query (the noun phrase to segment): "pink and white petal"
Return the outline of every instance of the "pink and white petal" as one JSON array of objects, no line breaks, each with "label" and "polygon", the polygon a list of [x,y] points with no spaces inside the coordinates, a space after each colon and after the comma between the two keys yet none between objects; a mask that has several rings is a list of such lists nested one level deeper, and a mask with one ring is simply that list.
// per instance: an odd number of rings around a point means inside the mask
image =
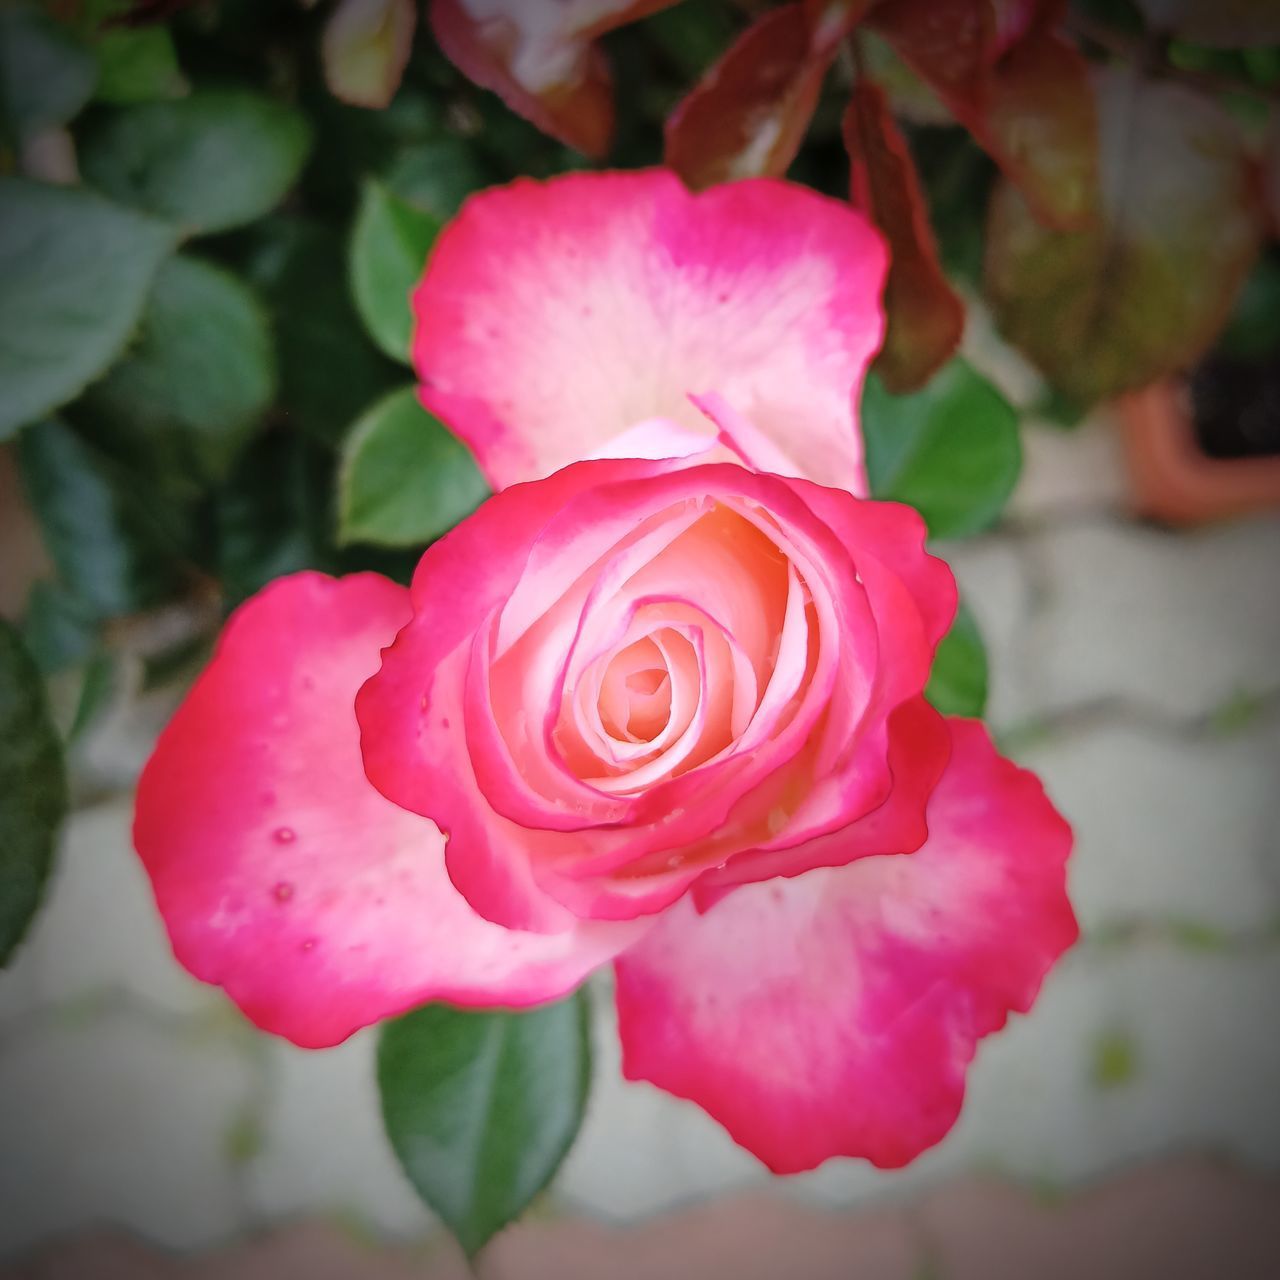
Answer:
[{"label": "pink and white petal", "polygon": [[[800,875],[816,868],[843,866],[859,858],[877,855],[913,853],[928,839],[927,806],[951,756],[951,736],[944,718],[921,697],[902,704],[890,716],[887,723],[887,766],[891,784],[882,803],[844,827],[806,839],[797,840],[793,821],[772,841],[742,853],[704,875],[694,887],[694,898],[700,912],[706,910],[737,885]],[[828,803],[832,811],[849,810],[837,796]],[[839,788],[842,778],[822,785]],[[801,817],[810,817],[807,806]]]},{"label": "pink and white petal", "polygon": [[724,460],[714,456],[717,443],[702,433],[693,432],[682,426],[666,419],[656,418],[639,423],[618,435],[607,440],[585,457],[590,459],[611,458],[655,459],[676,458],[699,458],[703,460]]},{"label": "pink and white petal", "polygon": [[998,756],[980,723],[952,720],[953,759],[929,806],[929,841],[914,854],[866,858],[843,867],[735,889],[702,916],[687,898],[673,906],[645,938],[615,962],[624,1073],[696,1102],[775,1172],[801,1172],[837,1155],[864,1157],[880,1167],[901,1167],[944,1136],[960,1113],[965,1073],[980,1038],[1003,1027],[1009,1013],[1028,1011],[1047,971],[1078,934],[1064,884],[1071,834],[1035,777]]},{"label": "pink and white petal", "polygon": [[933,650],[951,626],[956,611],[958,597],[954,576],[945,561],[926,553],[927,526],[916,509],[893,501],[853,502],[846,494],[826,485],[801,482],[792,485],[806,503],[848,548],[856,563],[862,556],[871,556],[885,568],[887,580],[898,578],[912,600],[923,624],[925,644]]},{"label": "pink and white petal", "polygon": [[555,935],[511,932],[480,919],[453,888],[445,871],[443,838],[435,824],[386,801],[364,777],[354,705],[356,690],[378,665],[379,651],[411,616],[407,590],[374,574],[335,579],[308,573],[278,580],[239,609],[227,625],[215,656],[160,739],[139,783],[134,838],[179,959],[199,978],[221,986],[257,1025],[310,1048],[334,1044],[366,1025],[435,998],[468,1005],[524,1006],[560,996],[636,937],[634,929],[579,924]]},{"label": "pink and white petal", "polygon": [[880,344],[884,325],[880,299],[887,259],[879,233],[852,207],[780,180],[752,178],[693,195],[667,170],[569,174],[544,182],[523,180],[473,196],[438,240],[413,299],[417,325],[413,349],[423,402],[468,443],[495,489],[548,474],[575,460],[607,451],[611,440],[638,424],[657,418],[711,438],[716,429],[688,398],[715,391],[727,400],[779,451],[788,473],[866,493],[856,408],[866,367]]}]

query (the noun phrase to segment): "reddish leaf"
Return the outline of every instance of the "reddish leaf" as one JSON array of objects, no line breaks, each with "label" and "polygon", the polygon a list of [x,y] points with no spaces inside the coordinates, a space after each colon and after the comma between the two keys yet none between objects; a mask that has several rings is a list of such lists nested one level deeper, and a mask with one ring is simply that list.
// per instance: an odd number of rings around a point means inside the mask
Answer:
[{"label": "reddish leaf", "polygon": [[1150,29],[1174,35],[1198,44],[1212,47],[1235,48],[1280,44],[1280,6],[1273,0],[1136,0]]},{"label": "reddish leaf", "polygon": [[957,118],[976,112],[981,104],[987,69],[995,56],[997,32],[996,12],[989,0],[884,0],[873,12],[868,23],[889,40],[901,57],[942,96]]},{"label": "reddish leaf", "polygon": [[692,188],[701,189],[722,181],[754,175],[780,176],[787,170],[800,147],[817,102],[823,80],[842,39],[862,15],[870,0],[807,0],[770,11],[746,30],[672,113],[665,130],[665,160]]},{"label": "reddish leaf", "polygon": [[326,84],[336,97],[353,105],[371,108],[386,107],[395,95],[409,57],[417,17],[415,0],[340,0],[327,21],[322,39],[322,58]]},{"label": "reddish leaf", "polygon": [[1270,224],[1271,236],[1280,240],[1280,110],[1273,114],[1263,161],[1263,193]]},{"label": "reddish leaf", "polygon": [[828,49],[836,45],[853,29],[876,0],[803,0],[803,6],[811,35],[811,44],[816,49]]},{"label": "reddish leaf", "polygon": [[1144,81],[1131,72],[1110,69],[1098,75],[1098,107],[1102,142],[1101,201],[1099,219],[1081,230],[1051,230],[1035,220],[1022,196],[1006,181],[994,193],[988,229],[986,287],[1002,331],[1037,363],[1054,385],[1076,401],[1091,402],[1145,384],[1195,361],[1214,339],[1257,252],[1263,222],[1254,168],[1230,116],[1206,97],[1173,84]]},{"label": "reddish leaf", "polygon": [[1057,0],[886,0],[871,15],[871,24],[892,43],[901,57],[938,93],[952,113],[1022,189],[1039,218],[1054,225],[1071,226],[1085,222],[1095,210],[1097,154],[1096,125],[1086,63],[1077,50],[1051,29],[1061,7]]},{"label": "reddish leaf", "polygon": [[1096,112],[1087,64],[1078,50],[1055,32],[1038,28],[1011,48],[991,70],[984,113],[969,126],[977,139],[1020,189],[1040,219],[1054,226],[1079,226],[1094,214],[1098,195],[1098,136]]},{"label": "reddish leaf", "polygon": [[891,251],[891,265],[884,298],[888,324],[884,345],[874,367],[887,389],[896,394],[918,388],[952,355],[964,328],[964,305],[946,281],[938,261],[937,249],[915,168],[904,140],[893,119],[884,92],[865,80],[857,85],[844,119],[844,139],[852,164],[851,199],[856,206],[866,211],[888,240]]},{"label": "reddish leaf", "polygon": [[1042,0],[991,0],[993,15],[993,26],[991,43],[988,52],[988,62],[994,61],[1019,42],[1028,36],[1035,26],[1045,27],[1055,20],[1064,6],[1060,3],[1046,3]]},{"label": "reddish leaf", "polygon": [[605,154],[612,134],[614,114],[611,77],[603,54],[592,42],[607,31],[668,7],[678,0],[431,0],[430,22],[443,52],[474,82],[501,95],[510,108],[547,133],[593,157]]}]

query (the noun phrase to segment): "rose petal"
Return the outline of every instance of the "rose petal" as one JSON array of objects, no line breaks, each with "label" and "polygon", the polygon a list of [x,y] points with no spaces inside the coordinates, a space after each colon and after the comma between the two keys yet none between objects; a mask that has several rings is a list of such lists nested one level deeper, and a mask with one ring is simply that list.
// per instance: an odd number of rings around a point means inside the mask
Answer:
[{"label": "rose petal", "polygon": [[552,935],[509,932],[480,919],[452,887],[445,872],[443,840],[436,825],[385,800],[364,778],[353,706],[356,690],[378,664],[379,650],[410,617],[408,591],[374,574],[335,579],[307,573],[279,580],[241,607],[228,624],[213,659],[162,736],[139,782],[135,838],[179,959],[198,977],[221,986],[257,1025],[311,1048],[337,1043],[360,1027],[435,998],[468,1005],[524,1006],[560,996],[636,936],[635,928],[581,924]]},{"label": "rose petal", "polygon": [[[922,697],[903,703],[888,717],[885,750],[890,781],[886,797],[877,807],[845,826],[812,837],[796,830],[797,824],[789,824],[778,838],[737,856],[724,866],[707,872],[694,886],[693,897],[699,911],[707,910],[736,886],[784,876],[793,877],[816,868],[844,866],[858,858],[874,855],[911,853],[922,847],[928,835],[926,808],[951,755],[951,737],[946,721]],[[827,826],[822,809],[806,818],[820,831]]]},{"label": "rose petal", "polygon": [[942,1138],[960,1111],[966,1068],[981,1037],[1002,1028],[1009,1012],[1029,1009],[1049,968],[1078,934],[1063,882],[1072,835],[1035,778],[997,755],[981,724],[952,720],[953,760],[930,804],[930,840],[915,854],[863,859],[848,866],[735,890],[702,916],[687,899],[673,907],[640,943],[615,963],[624,1073],[699,1103],[776,1173],[806,1170],[835,1155],[863,1156],[881,1167],[900,1167]]},{"label": "rose petal", "polygon": [[524,180],[474,196],[438,240],[413,300],[418,323],[413,350],[425,404],[469,444],[494,488],[545,475],[573,461],[605,451],[615,436],[655,417],[700,435],[714,436],[714,428],[687,397],[717,391],[772,441],[787,462],[786,472],[866,493],[856,412],[864,372],[883,335],[879,296],[887,264],[882,243],[863,216],[844,204],[777,180],[753,179],[692,195],[666,170],[569,174],[544,183]]}]

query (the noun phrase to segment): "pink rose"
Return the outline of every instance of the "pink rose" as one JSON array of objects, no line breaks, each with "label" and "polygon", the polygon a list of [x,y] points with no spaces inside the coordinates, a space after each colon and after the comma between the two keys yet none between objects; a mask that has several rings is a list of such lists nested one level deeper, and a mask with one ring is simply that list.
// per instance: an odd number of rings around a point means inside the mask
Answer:
[{"label": "pink rose", "polygon": [[622,174],[523,183],[475,198],[441,239],[415,298],[421,319],[414,350],[427,401],[466,439],[501,492],[424,554],[409,590],[367,573],[339,580],[303,573],[274,583],[234,615],[209,666],[161,739],[139,785],[136,838],[179,957],[198,976],[221,985],[259,1025],[307,1046],[331,1045],[364,1025],[436,998],[473,1006],[523,1006],[558,997],[614,958],[625,1072],[698,1102],[775,1171],[801,1170],[840,1153],[898,1166],[938,1140],[955,1120],[975,1042],[1030,1005],[1048,968],[1077,935],[1063,880],[1071,834],[1033,777],[998,756],[978,723],[943,720],[922,696],[935,649],[956,608],[951,572],[924,550],[924,523],[908,508],[863,499],[854,407],[864,369],[879,340],[883,251],[853,211],[779,182],[747,182],[692,198],[664,174]]}]

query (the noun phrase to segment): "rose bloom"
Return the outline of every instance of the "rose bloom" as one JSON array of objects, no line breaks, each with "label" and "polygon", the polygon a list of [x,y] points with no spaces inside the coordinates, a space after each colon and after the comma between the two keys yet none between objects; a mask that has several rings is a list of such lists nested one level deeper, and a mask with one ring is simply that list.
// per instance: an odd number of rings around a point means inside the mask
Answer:
[{"label": "rose bloom", "polygon": [[855,408],[865,370],[880,341],[884,249],[852,209],[782,182],[752,179],[691,197],[670,174],[648,171],[525,182],[474,197],[439,240],[417,293],[414,354],[424,401],[470,445],[498,494],[424,554],[409,589],[375,575],[283,577],[235,612],[207,669],[161,738],[140,782],[135,836],[180,961],[227,992],[260,1027],[317,1048],[431,999],[475,1007],[523,1007],[564,996],[596,968],[613,961],[624,1072],[700,1104],[774,1171],[789,1173],[846,1154],[897,1167],[940,1139],[956,1119],[975,1043],[1031,1004],[1047,971],[1078,932],[1063,884],[1071,834],[1034,777],[999,756],[979,722],[943,719],[923,697],[934,653],[956,610],[952,573],[926,551],[924,522],[908,507],[866,499]]}]

